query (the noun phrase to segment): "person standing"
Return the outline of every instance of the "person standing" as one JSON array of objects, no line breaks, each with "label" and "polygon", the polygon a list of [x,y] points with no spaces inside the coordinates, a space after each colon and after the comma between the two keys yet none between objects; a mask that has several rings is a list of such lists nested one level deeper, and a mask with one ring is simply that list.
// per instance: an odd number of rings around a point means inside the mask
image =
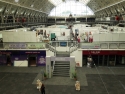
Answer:
[{"label": "person standing", "polygon": [[93,66],[92,62],[93,64],[92,57],[90,56],[86,59],[88,60],[87,67],[88,67],[92,68]]},{"label": "person standing", "polygon": [[45,87],[43,83],[41,86],[41,94],[45,94]]}]

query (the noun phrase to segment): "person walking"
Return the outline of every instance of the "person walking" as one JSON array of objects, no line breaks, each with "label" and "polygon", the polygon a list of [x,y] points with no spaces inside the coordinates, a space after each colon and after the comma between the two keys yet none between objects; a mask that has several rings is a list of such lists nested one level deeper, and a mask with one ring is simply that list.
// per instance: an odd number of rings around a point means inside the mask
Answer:
[{"label": "person walking", "polygon": [[41,86],[41,94],[45,94],[45,87],[43,83]]}]

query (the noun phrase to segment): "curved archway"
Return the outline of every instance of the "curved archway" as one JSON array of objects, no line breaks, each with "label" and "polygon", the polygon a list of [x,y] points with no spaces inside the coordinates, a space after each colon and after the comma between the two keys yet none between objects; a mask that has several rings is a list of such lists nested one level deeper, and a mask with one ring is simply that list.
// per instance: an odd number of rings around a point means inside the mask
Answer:
[{"label": "curved archway", "polygon": [[64,2],[60,4],[53,9],[51,11],[49,15],[50,16],[62,16],[66,17],[70,15],[71,14],[74,16],[81,16],[90,15],[94,15],[94,12],[87,6],[82,3],[74,1],[66,1],[68,2]]}]

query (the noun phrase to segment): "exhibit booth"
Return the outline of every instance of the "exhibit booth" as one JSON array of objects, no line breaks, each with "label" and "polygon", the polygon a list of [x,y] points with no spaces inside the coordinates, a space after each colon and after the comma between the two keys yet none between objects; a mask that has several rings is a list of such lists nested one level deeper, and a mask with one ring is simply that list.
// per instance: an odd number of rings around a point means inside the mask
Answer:
[{"label": "exhibit booth", "polygon": [[[40,66],[40,65],[44,66],[46,64],[38,64],[39,61],[38,60],[44,61],[43,57],[44,58],[45,58],[47,53],[47,56],[54,56],[54,52],[50,51],[46,49],[46,42],[48,42],[51,44],[57,43],[52,47],[56,47],[54,49],[57,51],[69,52],[70,50],[69,46],[68,45],[70,38],[70,33],[71,33],[70,29],[62,28],[57,28],[58,26],[55,28],[37,28],[36,27],[37,31],[26,31],[26,29],[25,28],[17,30],[17,29],[6,31],[6,30],[1,32],[0,38],[4,39],[3,40],[3,42],[4,50],[8,50],[6,51],[1,51],[0,53],[2,54],[0,57],[1,61],[1,65],[4,65],[11,61],[13,64],[11,65],[18,66]],[[91,49],[100,49],[100,45],[103,48],[105,48],[105,44],[101,45],[98,43],[105,42],[111,42],[109,43],[116,42],[124,42],[125,38],[124,28],[110,27],[107,28],[107,29],[97,26],[99,27],[88,27],[80,25],[74,25],[73,29],[73,33],[79,32],[78,33],[80,38],[80,42],[84,42],[85,43],[80,43],[81,45],[82,50],[79,50],[79,49],[76,50],[71,53],[70,52],[70,56],[75,56],[75,61],[81,68],[83,65],[83,56],[82,49],[83,50],[90,48]],[[36,33],[39,33],[41,36],[41,32],[36,32],[41,30],[43,31],[43,35],[48,35],[48,37],[46,39],[42,38],[42,41],[37,42],[37,37]],[[118,46],[122,48],[123,48],[124,44],[120,45]],[[117,45],[112,44],[111,47],[115,47]],[[38,36],[40,40],[40,38],[42,37]],[[113,29],[113,31],[110,30]],[[48,40],[44,40],[47,39],[48,38]],[[90,44],[92,45],[87,45]],[[30,64],[28,63],[31,62]]]},{"label": "exhibit booth", "polygon": [[17,49],[19,50],[4,50],[0,51],[0,65],[8,65],[8,64],[15,67],[23,67],[38,66],[45,66],[46,64],[46,58],[45,60],[46,56],[46,52],[45,48],[44,50],[21,50]]}]

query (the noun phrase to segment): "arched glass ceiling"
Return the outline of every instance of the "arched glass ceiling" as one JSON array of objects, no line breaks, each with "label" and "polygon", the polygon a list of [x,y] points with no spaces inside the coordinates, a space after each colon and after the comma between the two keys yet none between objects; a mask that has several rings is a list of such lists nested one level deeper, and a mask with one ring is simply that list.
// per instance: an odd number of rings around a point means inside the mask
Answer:
[{"label": "arched glass ceiling", "polygon": [[94,15],[93,11],[88,7],[85,5],[79,2],[77,2],[73,0],[72,2],[72,0],[68,1],[70,0],[67,1],[62,3],[53,9],[52,10],[49,15],[50,16],[65,16],[66,17],[70,15],[71,14],[74,16],[81,16],[90,15]]},{"label": "arched glass ceiling", "polygon": [[70,1],[74,1],[78,2],[78,1],[86,5],[90,0],[49,0],[50,2],[56,6],[64,2]]}]

